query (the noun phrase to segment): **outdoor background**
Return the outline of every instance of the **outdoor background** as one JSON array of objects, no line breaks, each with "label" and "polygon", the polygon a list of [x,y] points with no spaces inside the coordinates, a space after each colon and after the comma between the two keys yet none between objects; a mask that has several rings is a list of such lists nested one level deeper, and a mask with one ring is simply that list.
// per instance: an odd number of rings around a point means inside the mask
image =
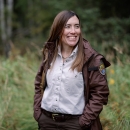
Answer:
[{"label": "outdoor background", "polygon": [[93,48],[102,54],[110,61],[111,65],[107,70],[107,74],[110,93],[108,105],[104,107],[100,117],[104,130],[130,130],[130,61],[130,1],[126,0],[107,0],[109,1],[101,0],[0,0],[0,130],[37,130],[37,124],[33,118],[33,104],[34,86],[34,82],[35,76],[42,58],[41,50],[45,42],[46,42],[50,27],[56,14],[63,10],[72,10],[76,12],[79,16],[81,20],[83,33],[85,38],[89,41]]}]

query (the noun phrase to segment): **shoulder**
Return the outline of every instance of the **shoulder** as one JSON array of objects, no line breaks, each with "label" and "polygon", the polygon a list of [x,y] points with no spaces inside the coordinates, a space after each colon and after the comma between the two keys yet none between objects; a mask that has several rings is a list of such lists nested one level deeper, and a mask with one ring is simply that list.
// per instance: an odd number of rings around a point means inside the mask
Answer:
[{"label": "shoulder", "polygon": [[92,47],[89,42],[88,40],[87,42],[87,40],[83,38],[83,43],[84,49],[88,51],[88,50],[92,53],[97,53]]},{"label": "shoulder", "polygon": [[103,55],[99,54],[95,54],[94,56],[93,54],[93,57],[88,66],[88,70],[89,72],[94,71],[98,71],[101,73],[99,74],[105,75],[106,73],[106,68],[110,66],[110,64]]},{"label": "shoulder", "polygon": [[101,66],[99,65],[104,64],[105,68],[109,66],[110,66],[110,64],[103,55],[98,52],[94,49],[92,47],[89,42],[85,39],[83,39],[83,42],[85,55],[89,55],[87,56],[91,57],[90,64],[89,62],[90,65],[88,66]]}]

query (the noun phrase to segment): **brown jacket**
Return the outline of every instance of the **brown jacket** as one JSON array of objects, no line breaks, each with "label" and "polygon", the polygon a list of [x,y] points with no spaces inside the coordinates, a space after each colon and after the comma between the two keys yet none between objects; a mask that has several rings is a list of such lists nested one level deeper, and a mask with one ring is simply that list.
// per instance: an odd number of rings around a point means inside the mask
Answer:
[{"label": "brown jacket", "polygon": [[[82,114],[79,119],[79,123],[83,129],[85,129],[89,127],[90,130],[102,130],[102,127],[100,122],[99,115],[103,108],[103,105],[106,105],[108,101],[108,97],[109,93],[108,85],[106,77],[106,75],[101,74],[99,70],[99,67],[101,63],[102,60],[103,64],[104,62],[105,68],[109,66],[110,66],[110,64],[102,55],[98,53],[93,49],[91,47],[88,42],[84,38],[83,42],[84,46],[84,56],[85,54],[84,61],[84,65],[82,70],[84,81],[84,93],[85,97],[86,105]],[[48,60],[49,60],[47,65],[46,66],[42,60],[42,63],[41,64],[38,72],[35,79],[35,86],[34,105],[34,117],[37,122],[39,118],[41,113],[41,105],[42,95],[40,86],[42,75],[43,69],[45,72],[46,73],[50,63],[51,63],[53,56],[54,44],[49,43],[45,45],[48,50],[48,56],[49,56]]]}]

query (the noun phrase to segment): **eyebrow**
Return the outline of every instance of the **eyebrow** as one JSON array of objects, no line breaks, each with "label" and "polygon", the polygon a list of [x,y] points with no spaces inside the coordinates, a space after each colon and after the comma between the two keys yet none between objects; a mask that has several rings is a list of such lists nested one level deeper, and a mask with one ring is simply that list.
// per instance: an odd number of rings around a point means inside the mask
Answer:
[{"label": "eyebrow", "polygon": [[[76,25],[81,25],[79,24],[73,24]],[[68,25],[72,25],[70,24],[65,24]]]}]

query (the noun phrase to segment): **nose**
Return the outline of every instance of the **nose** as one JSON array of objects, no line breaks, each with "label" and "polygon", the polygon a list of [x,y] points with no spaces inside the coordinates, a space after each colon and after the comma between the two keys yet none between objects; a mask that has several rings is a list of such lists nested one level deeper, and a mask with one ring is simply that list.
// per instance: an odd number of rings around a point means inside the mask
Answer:
[{"label": "nose", "polygon": [[75,28],[73,26],[71,29],[71,33],[75,33]]}]

